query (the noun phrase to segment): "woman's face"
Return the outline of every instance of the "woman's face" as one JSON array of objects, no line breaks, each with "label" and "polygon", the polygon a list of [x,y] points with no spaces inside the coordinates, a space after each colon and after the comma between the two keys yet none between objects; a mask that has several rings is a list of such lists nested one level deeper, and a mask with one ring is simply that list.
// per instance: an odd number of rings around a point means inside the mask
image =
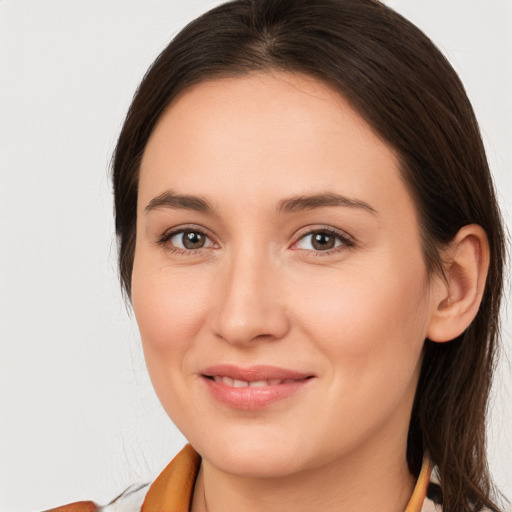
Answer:
[{"label": "woman's face", "polygon": [[414,205],[400,174],[395,154],[339,94],[312,78],[278,72],[218,80],[199,84],[180,96],[162,116],[146,148],[140,172],[136,247],[132,283],[133,303],[151,379],[166,412],[206,461],[222,471],[247,476],[277,476],[367,456],[404,457],[409,419],[421,361],[422,348],[434,304],[429,288]]}]

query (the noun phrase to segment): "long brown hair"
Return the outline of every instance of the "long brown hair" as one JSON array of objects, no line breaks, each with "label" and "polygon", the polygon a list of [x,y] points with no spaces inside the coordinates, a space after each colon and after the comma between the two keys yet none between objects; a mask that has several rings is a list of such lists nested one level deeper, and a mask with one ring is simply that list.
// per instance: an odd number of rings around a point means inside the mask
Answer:
[{"label": "long brown hair", "polygon": [[483,299],[477,317],[462,335],[449,343],[437,344],[426,339],[423,364],[410,423],[407,456],[410,471],[417,476],[423,455],[426,450],[439,468],[445,512],[476,511],[485,506],[494,508],[485,447],[485,420],[498,336],[498,319],[503,277],[504,243],[503,229],[477,121],[461,82],[444,56],[419,29],[392,10],[375,0],[235,0],[214,8],[185,27],[156,60],[142,81],[127,115],[113,159],[113,174],[121,283],[129,297],[135,245],[138,175],[141,158],[150,135],[164,110],[180,92],[194,84],[218,77],[235,76],[255,71],[276,69],[307,74],[335,87],[399,155],[402,174],[415,201],[420,220],[425,261],[430,274],[440,271],[439,248],[448,243],[462,226],[476,222],[485,229],[490,243],[491,262]]}]

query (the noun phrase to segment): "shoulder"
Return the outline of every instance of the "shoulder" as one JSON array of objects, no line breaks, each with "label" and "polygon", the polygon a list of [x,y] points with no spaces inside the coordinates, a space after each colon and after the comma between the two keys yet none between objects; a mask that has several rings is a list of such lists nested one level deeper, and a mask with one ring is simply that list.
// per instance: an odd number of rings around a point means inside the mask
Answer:
[{"label": "shoulder", "polygon": [[140,512],[141,508],[151,484],[138,484],[130,487],[108,505],[99,509],[102,512]]},{"label": "shoulder", "polygon": [[107,505],[101,506],[91,501],[82,501],[51,509],[43,512],[140,512],[143,503],[150,486],[150,484],[135,484],[126,489],[123,493],[113,500]]},{"label": "shoulder", "polygon": [[196,479],[200,464],[200,456],[190,445],[186,445],[173,459],[152,484],[138,484],[131,486],[106,506],[101,506],[91,501],[78,502],[45,511],[46,512],[140,512],[143,507],[145,512],[153,512],[163,510],[189,510]]}]

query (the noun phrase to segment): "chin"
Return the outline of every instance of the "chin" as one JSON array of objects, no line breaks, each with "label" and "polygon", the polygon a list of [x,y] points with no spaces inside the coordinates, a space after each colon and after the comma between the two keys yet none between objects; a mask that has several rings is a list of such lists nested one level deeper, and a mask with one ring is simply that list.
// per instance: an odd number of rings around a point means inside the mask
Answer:
[{"label": "chin", "polygon": [[269,435],[269,433],[240,432],[218,437],[214,439],[210,438],[196,443],[191,438],[191,444],[200,454],[206,460],[217,469],[225,473],[242,477],[261,478],[273,478],[286,476],[301,470],[301,461],[303,452],[298,444],[280,434]]}]

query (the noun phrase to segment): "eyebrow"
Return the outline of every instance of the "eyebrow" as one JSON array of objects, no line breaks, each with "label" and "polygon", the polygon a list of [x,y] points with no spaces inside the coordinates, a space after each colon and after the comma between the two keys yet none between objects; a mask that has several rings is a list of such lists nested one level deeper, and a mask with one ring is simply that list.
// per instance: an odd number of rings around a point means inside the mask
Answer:
[{"label": "eyebrow", "polygon": [[305,210],[316,209],[316,208],[337,206],[360,209],[364,210],[372,214],[376,215],[377,211],[367,203],[363,201],[332,193],[320,193],[322,194],[308,195],[303,195],[294,197],[281,201],[278,206],[278,212],[289,213]]},{"label": "eyebrow", "polygon": [[166,191],[151,200],[145,208],[146,213],[156,209],[163,208],[182,209],[195,211],[211,215],[215,214],[214,210],[207,200],[198,196],[176,194],[171,191]]},{"label": "eyebrow", "polygon": [[[277,208],[277,213],[288,213],[325,207],[344,207],[360,209],[364,210],[372,214],[376,215],[377,211],[367,203],[363,201],[332,193],[320,193],[320,194],[296,196],[280,201]],[[145,212],[150,212],[153,210],[161,208],[182,209],[195,211],[206,214],[215,215],[216,211],[207,200],[199,196],[176,194],[171,191],[166,191],[151,200],[145,208]]]}]

